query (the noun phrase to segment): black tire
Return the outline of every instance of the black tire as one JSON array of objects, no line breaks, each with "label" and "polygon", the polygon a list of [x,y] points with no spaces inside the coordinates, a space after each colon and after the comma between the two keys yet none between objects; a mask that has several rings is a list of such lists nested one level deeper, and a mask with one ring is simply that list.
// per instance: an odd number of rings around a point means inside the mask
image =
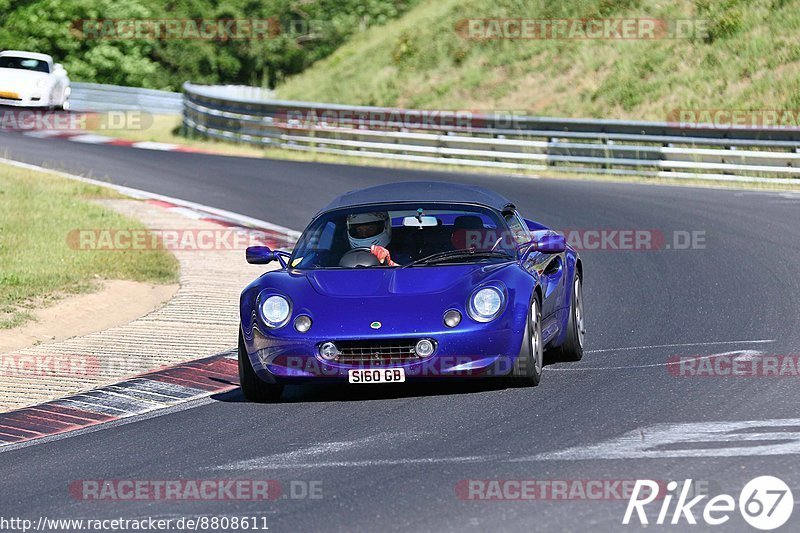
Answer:
[{"label": "black tire", "polygon": [[541,340],[541,305],[535,294],[530,303],[526,328],[519,356],[515,360],[512,372],[513,380],[518,386],[536,386],[540,383],[543,367],[543,348]]},{"label": "black tire", "polygon": [[253,368],[246,351],[241,333],[240,332],[238,343],[238,366],[240,385],[245,398],[249,401],[258,403],[273,402],[279,400],[283,391],[283,385],[266,383],[258,377]]},{"label": "black tire", "polygon": [[580,361],[583,356],[583,348],[585,331],[582,296],[582,281],[580,276],[576,273],[573,281],[571,299],[570,314],[567,326],[567,337],[564,343],[558,348],[553,350],[552,357],[555,362],[571,362]]}]

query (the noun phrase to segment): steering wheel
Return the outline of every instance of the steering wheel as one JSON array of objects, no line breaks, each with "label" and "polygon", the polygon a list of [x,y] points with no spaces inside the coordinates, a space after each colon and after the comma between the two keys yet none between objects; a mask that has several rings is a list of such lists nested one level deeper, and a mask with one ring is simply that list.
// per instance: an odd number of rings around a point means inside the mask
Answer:
[{"label": "steering wheel", "polygon": [[359,247],[347,251],[340,260],[339,265],[341,267],[346,267],[350,268],[355,267],[366,267],[379,266],[380,263],[377,257],[372,253],[370,248],[366,247]]}]

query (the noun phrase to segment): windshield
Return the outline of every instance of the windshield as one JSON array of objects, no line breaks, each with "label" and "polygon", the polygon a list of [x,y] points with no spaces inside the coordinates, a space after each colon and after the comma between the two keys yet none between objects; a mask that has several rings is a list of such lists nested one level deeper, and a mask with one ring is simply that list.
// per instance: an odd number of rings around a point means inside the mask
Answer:
[{"label": "windshield", "polygon": [[386,248],[391,258],[381,264],[395,266],[428,266],[471,262],[506,261],[516,257],[515,243],[502,216],[490,209],[478,206],[454,204],[383,204],[375,206],[336,210],[322,215],[311,223],[299,240],[290,260],[291,266],[298,269],[345,268],[356,266],[380,266],[377,261],[357,264],[347,260],[359,248],[368,257],[374,245]]},{"label": "windshield", "polygon": [[0,68],[6,68],[23,70],[27,70],[46,73],[50,72],[48,62],[35,59],[12,56],[2,56],[0,59]]}]

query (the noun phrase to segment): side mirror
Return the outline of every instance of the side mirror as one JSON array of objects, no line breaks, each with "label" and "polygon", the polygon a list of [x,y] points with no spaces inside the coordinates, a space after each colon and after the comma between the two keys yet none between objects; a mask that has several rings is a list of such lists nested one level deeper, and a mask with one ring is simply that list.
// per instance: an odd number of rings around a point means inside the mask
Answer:
[{"label": "side mirror", "polygon": [[533,248],[537,251],[544,253],[552,254],[563,253],[566,249],[566,241],[564,236],[552,230],[541,230],[533,232]]},{"label": "side mirror", "polygon": [[246,261],[250,264],[268,264],[276,259],[276,254],[269,247],[263,246],[254,246],[246,248]]},{"label": "side mirror", "polygon": [[533,232],[533,240],[528,243],[528,249],[523,253],[522,261],[525,261],[532,252],[536,251],[548,254],[557,254],[566,251],[566,241],[564,236],[552,230],[539,230]]}]

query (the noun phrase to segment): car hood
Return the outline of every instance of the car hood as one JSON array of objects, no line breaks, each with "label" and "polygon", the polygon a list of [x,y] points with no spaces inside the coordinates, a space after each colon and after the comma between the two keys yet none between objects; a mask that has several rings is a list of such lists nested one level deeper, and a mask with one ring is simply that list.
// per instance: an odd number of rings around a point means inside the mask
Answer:
[{"label": "car hood", "polygon": [[46,73],[18,69],[0,68],[0,89],[12,89],[24,87],[33,87],[40,79],[47,79],[50,75]]},{"label": "car hood", "polygon": [[409,295],[432,294],[448,291],[461,284],[477,284],[503,265],[476,265],[455,265],[439,267],[385,268],[376,268],[310,271],[305,275],[308,281],[317,293],[324,296],[351,298],[375,297],[395,295]]}]

